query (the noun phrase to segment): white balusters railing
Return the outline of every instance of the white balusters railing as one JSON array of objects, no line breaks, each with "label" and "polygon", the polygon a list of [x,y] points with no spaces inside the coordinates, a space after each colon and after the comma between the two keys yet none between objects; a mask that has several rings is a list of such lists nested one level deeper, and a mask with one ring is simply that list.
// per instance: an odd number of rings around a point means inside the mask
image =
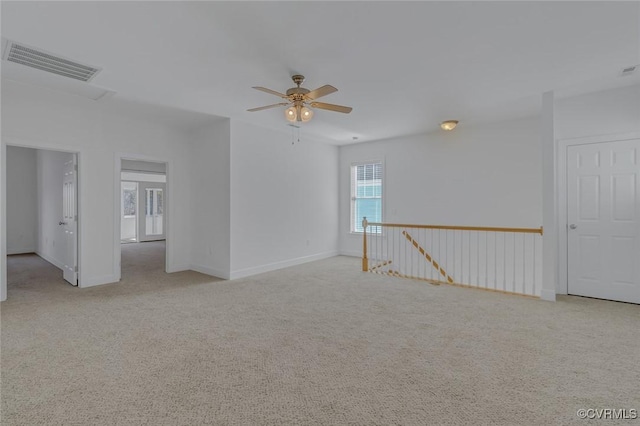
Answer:
[{"label": "white balusters railing", "polygon": [[363,249],[362,270],[370,272],[407,278],[424,280],[436,284],[450,284],[539,297],[541,288],[542,228],[510,228],[422,225],[379,223],[368,222],[364,217]]}]

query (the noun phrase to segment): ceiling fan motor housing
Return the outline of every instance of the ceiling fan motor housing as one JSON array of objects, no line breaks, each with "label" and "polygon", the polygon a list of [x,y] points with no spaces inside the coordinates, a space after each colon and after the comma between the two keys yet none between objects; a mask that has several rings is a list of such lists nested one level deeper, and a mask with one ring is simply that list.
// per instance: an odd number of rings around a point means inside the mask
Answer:
[{"label": "ceiling fan motor housing", "polygon": [[299,100],[295,98],[298,98],[300,100],[308,93],[311,91],[305,88],[297,87],[295,88],[291,88],[287,90],[286,95],[289,97],[293,97],[294,100]]},{"label": "ceiling fan motor housing", "polygon": [[306,94],[311,91],[305,88],[301,88],[300,86],[304,81],[305,77],[302,75],[295,75],[291,78],[298,87],[288,89],[286,93],[287,97],[293,102],[299,101],[303,101]]}]

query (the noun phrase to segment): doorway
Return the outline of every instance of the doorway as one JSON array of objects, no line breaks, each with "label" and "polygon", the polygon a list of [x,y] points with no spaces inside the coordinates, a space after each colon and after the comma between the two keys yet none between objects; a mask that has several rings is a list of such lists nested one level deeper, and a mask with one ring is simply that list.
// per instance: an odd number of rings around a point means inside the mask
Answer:
[{"label": "doorway", "polygon": [[120,233],[121,279],[126,280],[140,273],[146,274],[152,271],[163,273],[166,269],[166,203],[167,167],[166,163],[153,161],[126,159],[120,159]]},{"label": "doorway", "polygon": [[633,139],[567,146],[567,213],[568,293],[578,295],[634,303],[640,303],[640,198],[640,139]]},{"label": "doorway", "polygon": [[6,234],[7,254],[7,275],[8,292],[17,286],[28,287],[34,291],[45,291],[53,286],[66,285],[78,286],[78,157],[77,153],[8,145],[6,149],[6,190],[7,230]]}]

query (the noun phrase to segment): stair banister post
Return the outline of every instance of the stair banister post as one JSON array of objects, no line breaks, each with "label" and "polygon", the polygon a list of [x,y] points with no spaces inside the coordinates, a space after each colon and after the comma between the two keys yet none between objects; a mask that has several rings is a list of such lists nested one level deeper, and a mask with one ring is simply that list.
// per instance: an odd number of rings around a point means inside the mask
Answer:
[{"label": "stair banister post", "polygon": [[363,251],[362,266],[362,270],[363,272],[367,272],[369,270],[368,266],[367,249],[367,239],[366,237],[368,222],[366,218],[367,217],[363,217],[362,223],[363,229]]}]

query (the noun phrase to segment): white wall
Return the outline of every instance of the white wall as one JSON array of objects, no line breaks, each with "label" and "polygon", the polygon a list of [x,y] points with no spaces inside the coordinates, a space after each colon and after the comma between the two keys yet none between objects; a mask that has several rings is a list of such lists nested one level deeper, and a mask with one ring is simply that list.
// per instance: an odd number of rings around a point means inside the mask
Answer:
[{"label": "white wall", "polygon": [[231,235],[230,222],[231,207],[230,202],[230,120],[225,120],[209,124],[193,130],[191,137],[193,141],[191,156],[191,166],[194,171],[191,178],[191,184],[193,193],[191,207],[192,234],[191,239],[191,269],[226,279],[230,278],[231,257],[230,248]]},{"label": "white wall", "polygon": [[183,128],[142,116],[138,117],[134,112],[121,113],[107,101],[99,102],[5,80],[2,85],[2,144],[19,145],[79,152],[80,254],[80,286],[84,287],[117,281],[120,259],[116,259],[116,243],[119,239],[120,230],[116,228],[116,215],[119,210],[119,176],[116,172],[116,154],[122,153],[129,157],[170,162],[168,173],[169,186],[167,190],[170,220],[168,252],[168,271],[188,269],[190,262],[190,211],[183,206],[189,206],[191,177],[188,135]]},{"label": "white wall", "polygon": [[292,147],[289,132],[275,132],[213,116],[206,124],[201,117],[184,126],[172,125],[173,121],[155,120],[147,114],[138,116],[132,108],[125,114],[107,101],[97,102],[15,82],[4,82],[2,94],[2,150],[9,144],[79,153],[79,186],[80,286],[84,287],[117,281],[119,277],[119,249],[120,229],[116,229],[120,210],[120,157],[145,161],[167,161],[168,271],[192,269],[226,278],[235,278],[337,254],[337,229],[338,151],[336,147],[303,138],[302,142]]},{"label": "white wall", "polygon": [[373,160],[384,161],[383,184],[383,221],[399,223],[538,228],[542,223],[542,172],[539,116],[525,119],[473,126],[460,125],[452,132],[440,132],[340,147],[340,253],[349,255],[362,256],[362,234],[350,234],[350,167],[352,163]]},{"label": "white wall", "polygon": [[37,254],[59,268],[63,268],[66,249],[66,241],[64,229],[59,223],[63,217],[63,192],[62,185],[65,163],[73,159],[71,153],[43,150],[37,150],[37,200],[38,222]]},{"label": "white wall", "polygon": [[601,91],[563,99],[556,99],[554,111],[555,131],[556,139],[563,139],[640,132],[640,85],[635,85],[609,90]]},{"label": "white wall", "polygon": [[7,215],[7,233],[6,238],[7,254],[30,253],[36,252],[38,223],[37,218],[37,186],[36,151],[32,149],[9,146],[7,150],[6,176],[7,193],[6,197]]},{"label": "white wall", "polygon": [[281,132],[261,128],[241,122],[231,121],[231,277],[240,277],[337,254],[338,200],[338,148],[309,139],[302,133],[301,140],[292,146],[290,132]]}]

